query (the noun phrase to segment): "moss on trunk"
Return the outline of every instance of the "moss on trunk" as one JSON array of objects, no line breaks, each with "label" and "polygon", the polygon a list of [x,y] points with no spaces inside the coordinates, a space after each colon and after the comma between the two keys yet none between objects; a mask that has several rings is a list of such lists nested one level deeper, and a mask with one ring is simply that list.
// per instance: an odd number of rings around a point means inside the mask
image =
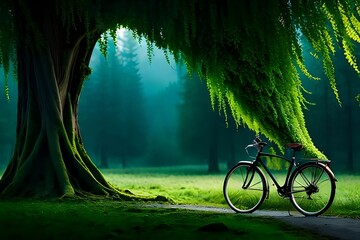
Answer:
[{"label": "moss on trunk", "polygon": [[[55,65],[52,55],[47,51],[36,53],[31,51],[18,49],[19,61],[18,65],[19,77],[19,87],[17,139],[15,151],[12,159],[0,182],[1,197],[54,197],[91,194],[102,195],[111,195],[118,194],[117,190],[107,182],[86,153],[82,144],[76,116],[74,115],[73,106],[78,104],[70,101],[78,97],[72,97],[69,91],[73,76],[66,70],[71,68],[67,65],[63,65],[66,69],[60,69],[60,65]],[[76,46],[63,55],[79,56],[73,52],[80,48]],[[75,64],[78,60],[74,57],[69,59],[68,64]],[[57,72],[67,72],[60,80]]]},{"label": "moss on trunk", "polygon": [[[109,196],[119,196],[125,198],[130,198],[130,196],[122,193],[109,183],[105,179],[99,170],[93,163],[84,149],[78,125],[78,118],[77,113],[79,97],[84,77],[84,71],[88,66],[92,51],[101,32],[93,31],[90,37],[84,26],[79,25],[75,31],[69,32],[63,28],[53,11],[31,10],[32,16],[14,12],[17,18],[17,31],[23,36],[20,40],[17,48],[18,64],[18,100],[17,139],[13,156],[0,182],[0,198],[45,198],[71,196],[90,196],[94,195]],[[39,35],[42,39],[40,48],[29,48],[21,39],[29,39],[29,32],[28,25],[24,24],[30,19],[38,27]],[[33,41],[37,40],[35,36]]]}]

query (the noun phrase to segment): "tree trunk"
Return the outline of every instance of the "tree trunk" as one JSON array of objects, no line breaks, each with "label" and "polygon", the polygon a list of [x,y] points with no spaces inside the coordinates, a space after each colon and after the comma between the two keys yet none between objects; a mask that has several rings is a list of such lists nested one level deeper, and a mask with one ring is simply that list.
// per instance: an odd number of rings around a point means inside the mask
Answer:
[{"label": "tree trunk", "polygon": [[[347,97],[344,109],[346,111],[347,125],[345,130],[346,134],[346,138],[345,140],[347,149],[347,157],[346,170],[349,172],[354,172],[354,167],[353,150],[354,152],[353,145],[353,125],[352,106],[353,96],[351,83],[352,82],[347,79],[346,83],[347,93]],[[344,73],[344,76],[346,76],[346,73]]]},{"label": "tree trunk", "polygon": [[123,169],[127,168],[127,157],[126,153],[123,153],[122,156],[122,167]]},{"label": "tree trunk", "polygon": [[227,169],[231,169],[236,163],[236,151],[234,141],[234,139],[230,139],[232,140],[230,144],[230,151],[229,158],[227,162]]},{"label": "tree trunk", "polygon": [[208,172],[211,173],[218,173],[220,172],[218,158],[218,142],[217,135],[212,139],[212,143],[209,146],[208,166]]},{"label": "tree trunk", "polygon": [[[78,101],[84,77],[81,73],[88,66],[92,51],[100,34],[93,34],[90,39],[86,34],[85,27],[77,26],[76,31],[72,32],[64,28],[56,13],[42,9],[36,10],[32,7],[29,15],[15,12],[14,16],[17,20],[16,26],[20,37],[17,50],[18,62],[18,99],[17,136],[16,144],[13,156],[0,182],[0,198],[17,198],[32,197],[43,198],[69,196],[108,195],[119,194],[119,191],[109,184],[98,169],[92,162],[84,149],[78,125]],[[29,16],[38,29],[39,35],[42,39],[37,48],[30,48],[25,43],[33,33],[29,32]],[[30,41],[40,41],[35,37]]]}]

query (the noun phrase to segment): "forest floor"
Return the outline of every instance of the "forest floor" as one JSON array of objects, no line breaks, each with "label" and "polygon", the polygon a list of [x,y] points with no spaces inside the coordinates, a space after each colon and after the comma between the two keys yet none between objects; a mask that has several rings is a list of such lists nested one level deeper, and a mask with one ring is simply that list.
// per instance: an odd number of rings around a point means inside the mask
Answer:
[{"label": "forest floor", "polygon": [[275,239],[280,240],[285,239],[313,240],[339,239],[335,237],[331,238],[321,233],[318,228],[304,229],[300,226],[289,224],[280,218],[260,214],[242,215],[216,208],[165,204],[142,202],[125,202],[112,200],[80,201],[22,201],[0,201],[0,239],[5,240],[15,239],[19,240],[32,239],[43,240],[84,239],[88,240],[135,239],[159,240],[160,239],[215,240],[252,239]]},{"label": "forest floor", "polygon": [[[84,239],[88,240],[133,239],[157,240],[162,239],[212,240],[257,239],[297,239],[312,240],[343,239],[348,240],[359,239],[360,229],[360,207],[359,196],[354,189],[360,189],[360,177],[356,175],[338,175],[336,198],[331,208],[325,214],[318,217],[305,217],[294,210],[290,202],[277,196],[276,190],[270,192],[276,196],[271,196],[260,209],[251,214],[237,214],[227,207],[222,192],[223,174],[211,175],[190,169],[158,169],[152,170],[147,168],[143,170],[137,168],[124,170],[114,169],[105,171],[107,179],[117,186],[122,186],[124,190],[130,189],[134,194],[142,196],[168,196],[175,204],[131,201],[127,202],[112,200],[71,200],[67,199],[42,201],[28,200],[10,201],[0,200],[0,240],[14,239],[61,240]],[[351,218],[336,217],[338,216],[350,216]],[[262,209],[274,209],[272,211]]]},{"label": "forest floor", "polygon": [[[304,216],[299,213],[291,211],[278,211],[258,210],[253,213],[245,215],[250,215],[254,216],[274,218],[299,229],[303,229],[309,231],[319,233],[331,239],[352,240],[359,239],[360,233],[360,219],[347,218],[335,216],[329,216],[307,217]],[[171,205],[158,204],[154,205],[150,205],[150,207],[165,208],[178,208],[191,210],[198,211],[203,211],[221,213],[236,214],[233,210],[224,208],[192,205]]]}]

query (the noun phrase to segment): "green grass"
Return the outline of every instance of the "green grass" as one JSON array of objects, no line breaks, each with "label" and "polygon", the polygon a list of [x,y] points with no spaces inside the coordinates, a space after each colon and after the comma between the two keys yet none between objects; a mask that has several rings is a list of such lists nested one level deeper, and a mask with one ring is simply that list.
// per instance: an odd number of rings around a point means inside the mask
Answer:
[{"label": "green grass", "polygon": [[334,202],[329,210],[329,214],[347,216],[355,218],[360,218],[360,176],[356,175],[347,175],[343,174],[341,175],[336,175],[337,180],[338,180],[336,184],[337,188],[336,189],[336,193]]},{"label": "green grass", "polygon": [[110,200],[85,201],[81,200],[68,200],[64,201],[20,201],[16,202],[2,201],[0,205],[0,239],[15,239],[19,240],[26,239],[60,239],[148,239],[235,239],[243,238],[248,239],[327,239],[316,234],[300,230],[273,219],[262,217],[252,217],[248,215],[225,214],[175,209],[149,207],[143,203],[129,202],[121,202]]},{"label": "green grass", "polygon": [[[147,202],[126,202],[102,199],[96,200],[68,200],[37,201],[33,200],[11,201],[0,201],[0,239],[105,239],[230,239],[327,239],[315,234],[285,224],[275,219],[264,217],[256,217],[252,215],[215,213],[211,212],[193,211],[184,209],[162,208]],[[225,173],[208,175],[204,167],[183,168],[139,168],[102,170],[108,181],[122,189],[130,191],[138,195],[154,196],[159,195],[170,197],[177,204],[187,204],[228,207],[225,202],[222,193],[222,185]],[[360,186],[360,176],[338,175],[337,194],[333,205],[325,214],[359,217],[360,196],[357,190]],[[288,210],[292,207],[289,201],[283,199],[277,195],[276,190],[272,188],[270,197],[260,209],[271,209]]]},{"label": "green grass", "polygon": [[191,168],[152,168],[114,169],[103,169],[102,171],[109,182],[124,190],[128,190],[137,195],[145,195],[147,196],[160,195],[168,197],[178,204],[214,205],[225,204],[225,203],[222,193],[222,183],[224,175],[222,174],[209,175],[204,171],[199,170],[198,168],[193,167]]},{"label": "green grass", "polygon": [[[118,169],[107,169],[102,170],[109,182],[125,190],[128,190],[135,194],[148,196],[159,195],[166,196],[172,199],[176,204],[188,204],[212,206],[228,207],[223,196],[222,187],[226,172],[218,174],[206,174],[206,167],[193,167],[173,168],[169,167],[161,168],[140,168]],[[360,218],[360,192],[357,190],[360,189],[360,176],[342,174],[336,176],[337,180],[336,187],[336,193],[334,201],[330,209],[323,215],[334,215]],[[271,178],[268,179],[271,186],[269,199],[266,200],[260,209],[295,211],[288,199],[284,199],[277,194],[276,188],[272,186]],[[279,182],[283,182],[284,176],[276,175],[276,178],[283,179]]]}]

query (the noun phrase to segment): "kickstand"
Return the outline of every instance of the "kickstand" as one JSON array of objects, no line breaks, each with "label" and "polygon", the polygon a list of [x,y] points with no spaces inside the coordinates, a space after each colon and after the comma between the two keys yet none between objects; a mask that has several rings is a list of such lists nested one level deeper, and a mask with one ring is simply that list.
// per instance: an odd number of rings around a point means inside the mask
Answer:
[{"label": "kickstand", "polygon": [[289,216],[293,216],[290,211],[289,209],[288,212]]},{"label": "kickstand", "polygon": [[287,209],[289,217],[290,216],[294,216],[291,214],[291,210],[292,204],[291,205],[289,200],[288,203],[288,211]]}]

